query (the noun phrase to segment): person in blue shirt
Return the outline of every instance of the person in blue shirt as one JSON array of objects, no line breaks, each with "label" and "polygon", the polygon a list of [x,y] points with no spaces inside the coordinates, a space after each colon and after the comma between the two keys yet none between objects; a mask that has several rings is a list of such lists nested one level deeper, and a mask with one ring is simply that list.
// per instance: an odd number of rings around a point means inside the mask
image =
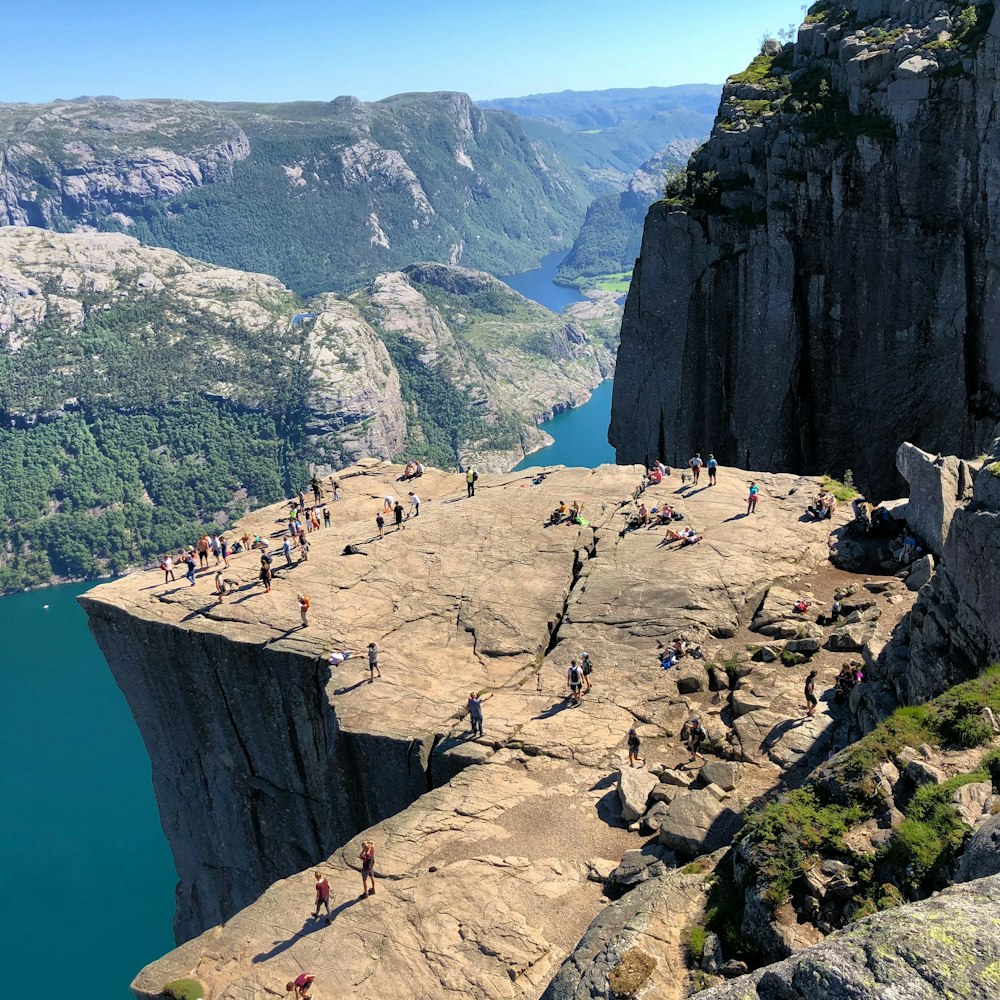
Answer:
[{"label": "person in blue shirt", "polygon": [[759,492],[759,488],[755,482],[751,482],[749,489],[747,515],[755,513],[756,509]]},{"label": "person in blue shirt", "polygon": [[706,464],[709,480],[709,485],[712,486],[716,485],[716,479],[718,463],[713,454],[710,453],[707,460]]}]

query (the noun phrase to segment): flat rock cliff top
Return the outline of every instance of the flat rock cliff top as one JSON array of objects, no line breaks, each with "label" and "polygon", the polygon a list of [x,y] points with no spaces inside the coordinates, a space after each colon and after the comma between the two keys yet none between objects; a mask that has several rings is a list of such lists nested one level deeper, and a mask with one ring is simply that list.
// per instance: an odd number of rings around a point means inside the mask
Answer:
[{"label": "flat rock cliff top", "polygon": [[[429,470],[415,482],[400,482],[401,467],[371,462],[340,473],[341,501],[326,497],[333,525],[310,533],[308,561],[279,552],[287,507],[275,506],[250,514],[236,530],[270,539],[277,574],[270,594],[259,584],[257,553],[237,555],[224,575],[237,580],[238,591],[219,603],[210,592],[215,569],[164,585],[159,570],[135,574],[88,592],[82,602],[150,747],[161,810],[180,873],[178,934],[192,939],[139,974],[133,988],[140,997],[156,997],[167,982],[192,976],[212,998],[282,995],[284,984],[304,970],[317,976],[315,996],[539,997],[593,919],[606,908],[605,880],[629,848],[669,864],[728,844],[745,806],[836,746],[844,725],[831,701],[806,720],[800,705],[804,663],[750,663],[748,625],[776,580],[822,604],[846,578],[827,563],[830,526],[801,517],[819,482],[789,475],[758,475],[763,496],[757,514],[746,515],[748,473],[724,468],[717,486],[682,484],[676,474],[642,492],[640,467],[558,468],[480,477],[470,498],[464,476]],[[634,921],[657,964],[657,997],[681,997],[686,990],[683,929],[703,908],[706,874],[677,872],[669,885],[673,922],[644,911]],[[649,507],[672,503],[704,537],[694,546],[663,545],[663,528],[625,530],[641,499]],[[404,498],[412,488],[421,496],[421,510],[378,540],[374,518],[387,495]],[[677,735],[694,714],[709,732],[709,762],[723,768],[700,775]],[[566,669],[583,650],[593,658],[592,688],[575,707],[566,698]],[[368,837],[377,843],[376,895],[360,899],[359,844]],[[657,643],[685,635],[703,654],[661,671]],[[333,923],[311,919],[313,870],[322,871],[332,886]],[[560,500],[581,502],[588,525],[543,525]],[[484,735],[470,737],[465,701],[472,690],[486,692]],[[646,766],[629,770],[625,736],[635,726]],[[822,651],[810,664],[830,683],[840,656]],[[341,798],[356,822],[330,818],[321,801]],[[635,824],[654,788],[661,790],[641,829],[661,834],[647,843]],[[376,641],[382,677],[370,683],[365,648]],[[774,587],[770,623],[793,614]],[[308,627],[299,627],[298,593],[311,597]],[[330,667],[327,654],[344,648],[355,657]],[[733,684],[737,716],[718,694]],[[393,798],[390,783],[411,788]]]}]

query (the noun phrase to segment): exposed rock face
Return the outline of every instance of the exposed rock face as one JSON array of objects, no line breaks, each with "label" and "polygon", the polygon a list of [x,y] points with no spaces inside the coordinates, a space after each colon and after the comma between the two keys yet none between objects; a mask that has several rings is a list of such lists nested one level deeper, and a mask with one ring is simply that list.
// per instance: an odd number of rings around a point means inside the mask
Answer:
[{"label": "exposed rock face", "polygon": [[996,908],[1000,901],[1000,878],[993,877],[948,889],[935,898],[864,919],[783,962],[721,986],[698,993],[700,1000],[847,1000],[884,1000],[887,996],[927,1000],[948,996],[973,1000],[992,990],[1000,951],[994,924]]},{"label": "exposed rock face", "polygon": [[[699,546],[664,551],[657,532],[621,532],[641,475],[636,467],[552,471],[536,486],[533,473],[480,477],[474,499],[466,499],[463,477],[428,470],[416,486],[424,502],[420,515],[382,541],[373,539],[372,511],[387,493],[400,494],[399,467],[368,463],[340,474],[345,499],[333,506],[333,528],[312,534],[310,559],[286,570],[279,555],[274,590],[262,593],[253,554],[232,560],[240,592],[220,603],[209,595],[211,571],[193,587],[161,584],[159,573],[138,574],[89,592],[83,602],[149,745],[163,821],[174,847],[181,883],[177,928],[180,939],[223,921],[143,973],[135,986],[141,996],[155,996],[165,981],[192,974],[216,996],[262,989],[303,965],[357,997],[383,996],[411,983],[413,995],[434,995],[460,971],[468,996],[537,997],[602,906],[600,886],[624,852],[641,844],[624,826],[612,774],[627,765],[625,734],[635,725],[657,773],[704,785],[676,738],[683,721],[697,710],[713,738],[711,756],[726,754],[724,707],[711,690],[679,696],[672,676],[658,666],[656,640],[683,633],[701,643],[707,658],[731,656],[711,635],[734,635],[771,579],[809,572],[826,561],[826,529],[792,517],[814,482],[785,476],[759,476],[768,501],[757,520],[731,519],[742,504],[742,474],[730,469],[715,489],[689,493],[668,482],[643,494],[650,505],[673,501],[707,537]],[[738,779],[738,797],[712,784],[696,792],[735,810],[782,779],[783,770],[765,757]],[[356,906],[358,831],[372,824],[379,851],[377,896]],[[332,879],[337,916],[331,928],[304,920],[315,863]],[[565,704],[566,667],[582,648],[591,652],[594,688],[575,709]],[[541,527],[549,511],[565,496],[582,500],[590,527]],[[469,740],[463,713],[470,689],[495,693],[485,704],[485,737]],[[282,507],[250,513],[243,523],[251,534],[280,533]],[[363,652],[369,640],[379,643],[382,678],[370,684]],[[296,629],[295,593],[313,597],[309,628]],[[363,654],[331,668],[316,659],[334,647]],[[663,946],[672,956],[663,968],[680,968],[680,925]],[[358,948],[314,947],[323,941],[364,941]],[[181,657],[184,684],[169,666]],[[762,721],[759,742],[774,728]]]},{"label": "exposed rock face", "polygon": [[[967,30],[966,4],[850,1],[820,8],[779,56],[764,56],[727,84],[713,135],[694,159],[686,196],[652,206],[626,307],[610,434],[620,461],[685,461],[694,450],[712,450],[725,463],[779,469],[824,468],[837,476],[850,467],[862,489],[884,496],[898,488],[890,447],[905,439],[932,453],[975,454],[991,436],[1000,411],[1000,372],[995,341],[997,214],[993,200],[1000,160],[995,129],[1000,30],[991,4],[977,4],[977,25]],[[953,24],[950,40],[936,43],[945,22]]]},{"label": "exposed rock face", "polygon": [[231,180],[234,164],[250,155],[250,145],[245,133],[232,119],[210,106],[193,102],[95,101],[84,103],[59,103],[48,105],[0,105],[0,224],[54,227],[83,222],[92,224],[98,217],[119,214],[124,218],[147,202],[174,198],[192,187]]},{"label": "exposed rock face", "polygon": [[897,703],[918,704],[977,672],[981,666],[1000,660],[1000,627],[995,610],[1000,583],[996,567],[1000,552],[1000,480],[994,458],[989,458],[977,473],[978,462],[973,464],[950,457],[933,459],[908,445],[900,448],[900,469],[913,483],[905,515],[928,545],[941,544],[941,557],[929,582],[921,587],[920,597],[907,621],[894,634],[891,641],[870,657],[871,679],[890,691]]},{"label": "exposed rock face", "polygon": [[964,882],[986,877],[1000,875],[1000,815],[993,815],[982,823],[974,832],[964,851],[959,869],[958,880]]}]

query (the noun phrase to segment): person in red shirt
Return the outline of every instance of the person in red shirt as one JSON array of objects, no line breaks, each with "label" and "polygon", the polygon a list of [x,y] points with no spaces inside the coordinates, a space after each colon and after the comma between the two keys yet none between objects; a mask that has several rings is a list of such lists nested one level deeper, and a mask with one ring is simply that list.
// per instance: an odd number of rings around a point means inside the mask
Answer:
[{"label": "person in red shirt", "polygon": [[309,988],[315,980],[315,976],[307,973],[303,972],[294,981],[286,983],[286,992],[294,992],[295,1000],[309,1000],[310,997]]},{"label": "person in red shirt", "polygon": [[320,872],[315,872],[315,903],[314,910],[312,914],[313,918],[318,918],[320,909],[325,907],[327,924],[331,923],[330,900],[330,886],[328,880],[322,876]]}]

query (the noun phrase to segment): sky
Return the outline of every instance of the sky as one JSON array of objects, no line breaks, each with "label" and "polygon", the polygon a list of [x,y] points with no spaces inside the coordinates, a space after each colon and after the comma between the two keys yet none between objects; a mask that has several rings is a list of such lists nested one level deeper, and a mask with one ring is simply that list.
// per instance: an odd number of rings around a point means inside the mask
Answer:
[{"label": "sky", "polygon": [[3,9],[4,56],[0,64],[0,101],[38,102],[84,95],[259,101],[328,100],[347,93],[369,101],[405,91],[460,90],[480,99],[556,91],[722,82],[727,75],[743,68],[755,53],[762,35],[803,19],[803,0],[700,0],[629,0],[628,4],[596,0],[419,0],[199,0],[6,0]]}]

